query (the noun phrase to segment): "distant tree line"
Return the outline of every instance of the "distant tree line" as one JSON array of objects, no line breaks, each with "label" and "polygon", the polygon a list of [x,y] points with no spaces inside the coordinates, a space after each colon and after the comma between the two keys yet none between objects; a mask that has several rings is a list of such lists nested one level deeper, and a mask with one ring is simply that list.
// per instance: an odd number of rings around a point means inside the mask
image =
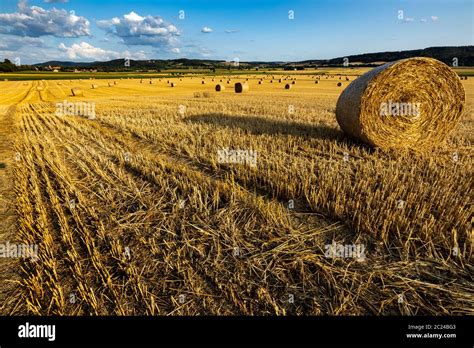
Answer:
[{"label": "distant tree line", "polygon": [[8,72],[25,71],[32,70],[35,68],[29,65],[17,65],[13,63],[8,59],[4,59],[4,61],[2,62],[0,62],[0,72]]}]

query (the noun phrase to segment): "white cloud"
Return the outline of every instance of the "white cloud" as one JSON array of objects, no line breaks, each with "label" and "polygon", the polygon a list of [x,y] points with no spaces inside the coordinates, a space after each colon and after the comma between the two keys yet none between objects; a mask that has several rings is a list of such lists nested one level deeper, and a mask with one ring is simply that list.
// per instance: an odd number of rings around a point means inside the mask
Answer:
[{"label": "white cloud", "polygon": [[431,16],[431,20],[434,21],[436,21],[440,18],[437,16]]},{"label": "white cloud", "polygon": [[203,33],[211,33],[213,31],[212,28],[206,26],[202,28],[201,31]]},{"label": "white cloud", "polygon": [[176,48],[172,48],[171,51],[170,49],[171,53],[179,54],[181,52],[180,48],[174,47]]},{"label": "white cloud", "polygon": [[231,34],[232,33],[236,33],[240,31],[236,29],[231,29],[229,30],[225,30],[225,33]]},{"label": "white cloud", "polygon": [[194,44],[188,44],[183,46],[182,52],[184,56],[191,56],[201,58],[208,58],[216,54],[216,52],[201,45],[199,45],[192,43]]},{"label": "white cloud", "polygon": [[427,20],[423,18],[419,20],[421,21],[419,22],[426,23],[427,21]]},{"label": "white cloud", "polygon": [[67,0],[44,0],[45,3],[66,3],[69,1]]},{"label": "white cloud", "polygon": [[116,51],[103,49],[99,47],[95,47],[90,44],[86,42],[72,44],[69,48],[63,42],[57,47],[66,54],[68,58],[73,60],[77,59],[98,60],[108,60],[124,58],[137,59],[146,59],[147,57],[146,53],[142,51],[131,53],[127,51],[120,52]]},{"label": "white cloud", "polygon": [[173,48],[177,45],[177,38],[181,34],[177,27],[170,23],[165,22],[161,17],[148,15],[144,17],[132,11],[128,14],[123,15],[122,18],[116,17],[109,20],[101,20],[96,23],[99,27],[108,31],[108,33],[121,38],[124,43],[128,45],[147,45],[165,49],[171,52]]},{"label": "white cloud", "polygon": [[405,17],[404,21],[407,22],[414,22],[415,19],[411,17]]},{"label": "white cloud", "polygon": [[33,6],[29,7],[26,0],[19,0],[17,12],[11,13],[0,13],[0,33],[23,36],[37,37],[49,35],[60,37],[69,37],[90,36],[89,25],[89,21],[84,17],[76,16],[74,11],[67,12],[66,10],[53,8],[49,11],[37,6]]},{"label": "white cloud", "polygon": [[46,46],[43,40],[39,38],[27,37],[6,36],[2,35],[0,38],[0,50],[9,50],[13,51],[18,50],[23,47],[31,48],[32,47],[46,47]]}]

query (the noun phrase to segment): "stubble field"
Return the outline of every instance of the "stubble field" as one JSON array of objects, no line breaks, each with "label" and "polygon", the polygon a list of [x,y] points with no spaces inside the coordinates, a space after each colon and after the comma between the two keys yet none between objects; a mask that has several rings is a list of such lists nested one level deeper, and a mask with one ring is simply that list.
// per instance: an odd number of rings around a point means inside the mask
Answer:
[{"label": "stubble field", "polygon": [[[446,142],[430,153],[386,153],[348,139],[336,124],[335,113],[336,99],[349,82],[335,71],[330,76],[273,74],[275,78],[251,75],[226,77],[197,77],[140,79],[0,81],[0,243],[38,245],[37,258],[1,258],[0,312],[4,314],[71,315],[355,315],[474,314],[472,202],[473,172],[473,121],[474,79],[463,80],[467,103],[464,119]],[[57,114],[58,104],[94,105],[95,116]],[[222,161],[222,150],[241,150],[254,155],[251,162]],[[248,80],[249,92],[234,94],[234,83]],[[81,88],[83,96],[71,96],[71,88]],[[213,91],[221,79],[226,89],[222,92]]]}]

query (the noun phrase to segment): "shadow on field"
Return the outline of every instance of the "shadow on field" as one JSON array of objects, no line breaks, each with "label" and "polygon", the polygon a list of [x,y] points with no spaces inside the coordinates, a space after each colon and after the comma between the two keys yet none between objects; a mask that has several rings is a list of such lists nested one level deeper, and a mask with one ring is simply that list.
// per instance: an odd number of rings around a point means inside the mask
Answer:
[{"label": "shadow on field", "polygon": [[289,135],[333,141],[351,146],[365,146],[350,139],[339,129],[322,124],[314,124],[272,119],[264,117],[252,116],[233,116],[218,114],[204,114],[202,115],[192,116],[185,119],[186,122],[197,123],[203,123],[220,127],[233,128],[239,128],[247,131],[253,134],[262,134],[277,135],[275,134]]},{"label": "shadow on field", "polygon": [[1,162],[0,163],[0,169],[5,169],[7,166],[5,163]]}]

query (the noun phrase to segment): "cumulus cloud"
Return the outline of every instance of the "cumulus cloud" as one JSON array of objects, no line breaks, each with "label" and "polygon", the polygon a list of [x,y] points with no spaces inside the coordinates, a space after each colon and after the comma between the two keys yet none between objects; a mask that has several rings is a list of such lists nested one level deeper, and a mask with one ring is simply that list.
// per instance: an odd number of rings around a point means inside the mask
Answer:
[{"label": "cumulus cloud", "polygon": [[116,51],[103,49],[99,47],[95,47],[87,42],[83,42],[79,43],[74,43],[69,47],[62,43],[57,47],[66,54],[69,59],[106,60],[118,59],[122,58],[139,59],[146,59],[147,57],[146,53],[142,51],[131,53],[127,51],[120,52]]},{"label": "cumulus cloud", "polygon": [[14,51],[18,50],[23,47],[39,47],[44,48],[46,46],[43,40],[39,38],[27,37],[5,36],[0,36],[0,50],[10,50]]},{"label": "cumulus cloud", "polygon": [[236,33],[240,31],[236,29],[228,29],[230,30],[225,30],[225,33],[229,34],[234,33]]},{"label": "cumulus cloud", "polygon": [[431,20],[434,21],[436,21],[440,18],[437,16],[431,16]]},{"label": "cumulus cloud", "polygon": [[143,17],[133,11],[128,14],[123,15],[122,18],[116,17],[109,20],[103,20],[97,21],[97,25],[101,28],[106,30],[110,34],[121,38],[124,43],[128,45],[147,45],[165,49],[171,52],[177,44],[177,38],[181,35],[177,27],[170,23],[165,22],[161,17],[148,15]]},{"label": "cumulus cloud", "polygon": [[90,36],[89,26],[90,24],[86,18],[75,15],[74,11],[67,12],[66,10],[53,8],[49,11],[37,6],[28,6],[25,0],[21,0],[18,4],[17,12],[11,13],[0,13],[0,33],[14,35],[36,37],[48,35],[59,37],[69,37]]},{"label": "cumulus cloud", "polygon": [[206,26],[202,28],[201,31],[203,33],[211,33],[213,31],[212,28]]}]

